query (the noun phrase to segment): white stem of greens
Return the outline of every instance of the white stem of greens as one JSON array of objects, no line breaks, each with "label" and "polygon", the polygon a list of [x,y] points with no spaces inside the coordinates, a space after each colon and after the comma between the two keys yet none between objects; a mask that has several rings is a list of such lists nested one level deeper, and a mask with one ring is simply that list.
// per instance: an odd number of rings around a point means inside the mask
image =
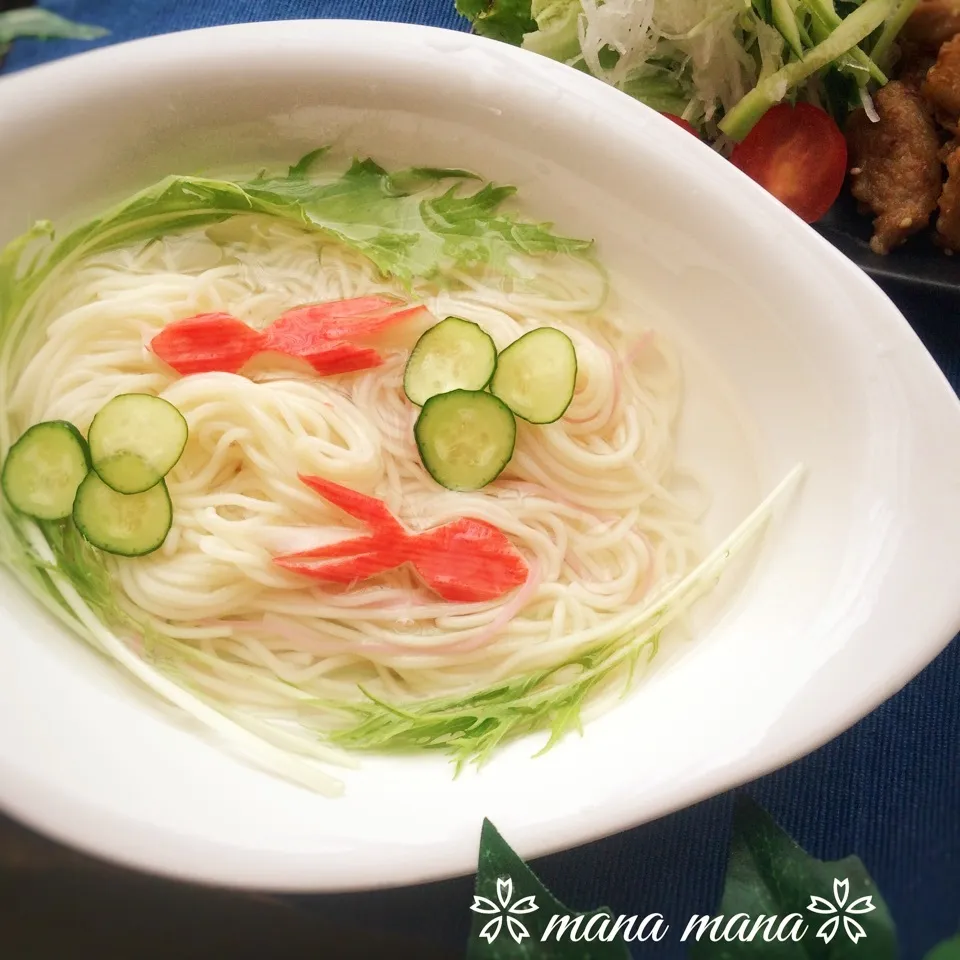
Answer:
[{"label": "white stem of greens", "polygon": [[804,472],[803,464],[797,464],[749,516],[743,520],[731,534],[708,554],[696,568],[651,603],[642,616],[626,629],[633,630],[648,623],[651,619],[656,620],[645,639],[662,629],[673,619],[685,613],[698,596],[694,588],[708,584],[720,575],[727,563],[759,530],[770,517],[775,506],[792,491],[799,482]]},{"label": "white stem of greens", "polygon": [[50,565],[49,577],[66,603],[106,653],[157,694],[227,740],[250,760],[268,771],[326,796],[334,797],[343,794],[343,783],[306,762],[267,742],[226,717],[157,671],[137,656],[93,614],[71,583],[55,569],[56,559],[41,531],[32,523],[25,529],[31,545],[41,560]]}]

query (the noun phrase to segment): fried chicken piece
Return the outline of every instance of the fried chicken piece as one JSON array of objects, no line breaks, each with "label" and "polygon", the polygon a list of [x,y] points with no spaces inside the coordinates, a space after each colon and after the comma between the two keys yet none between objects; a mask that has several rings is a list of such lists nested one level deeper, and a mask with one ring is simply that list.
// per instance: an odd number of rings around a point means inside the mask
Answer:
[{"label": "fried chicken piece", "polygon": [[899,38],[935,54],[945,42],[960,34],[960,0],[921,0],[905,24]]},{"label": "fried chicken piece", "polygon": [[936,207],[941,185],[940,145],[932,119],[919,96],[900,81],[893,81],[877,92],[874,99],[880,122],[872,123],[863,110],[854,111],[848,122],[847,136],[852,166],[851,192],[860,203],[873,211],[875,218],[871,249],[878,254],[886,254],[910,235],[924,228]]},{"label": "fried chicken piece", "polygon": [[938,240],[947,251],[960,251],[960,148],[954,143],[954,149],[945,159],[948,175],[939,200],[939,214],[936,226]]},{"label": "fried chicken piece", "polygon": [[956,131],[960,120],[960,35],[941,46],[936,63],[929,71],[921,87],[922,95],[931,105],[944,126],[951,131]]},{"label": "fried chicken piece", "polygon": [[892,81],[876,93],[874,100],[880,121],[872,123],[862,109],[855,111],[848,121],[847,136],[852,166],[852,195],[875,214],[874,233],[869,246],[876,254],[884,254],[927,225],[941,191],[940,143],[932,120],[919,96],[899,81]]}]

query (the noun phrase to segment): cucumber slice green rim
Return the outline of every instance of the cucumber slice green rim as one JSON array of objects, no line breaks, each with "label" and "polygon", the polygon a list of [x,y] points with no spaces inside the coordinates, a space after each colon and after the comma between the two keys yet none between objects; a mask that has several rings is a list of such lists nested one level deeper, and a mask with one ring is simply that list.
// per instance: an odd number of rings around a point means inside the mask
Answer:
[{"label": "cucumber slice green rim", "polygon": [[123,394],[109,401],[95,416],[87,433],[93,468],[104,483],[119,493],[132,494],[143,492],[158,484],[179,460],[188,439],[188,426],[181,412],[167,400],[148,394]]},{"label": "cucumber slice green rim", "polygon": [[448,317],[427,330],[419,339],[412,350],[405,369],[404,390],[409,400],[420,407],[433,396],[457,390],[481,390],[487,386],[494,374],[497,362],[497,350],[492,338],[476,323],[456,317]]},{"label": "cucumber slice green rim", "polygon": [[456,390],[434,396],[426,401],[414,426],[414,433],[421,460],[432,478],[446,488],[455,491],[470,491],[482,488],[498,477],[512,457],[516,440],[516,421],[512,412],[501,400],[489,393],[480,391]]},{"label": "cucumber slice green rim", "polygon": [[573,399],[577,376],[577,359],[575,347],[568,336],[556,328],[544,327],[526,333],[500,353],[496,370],[490,384],[491,391],[505,403],[518,417],[535,424],[547,424],[555,422],[563,416]]},{"label": "cucumber slice green rim", "polygon": [[172,525],[172,505],[166,485],[163,481],[142,492],[128,495],[117,492],[102,481],[96,472],[90,471],[78,488],[73,506],[73,519],[77,528],[86,540],[94,546],[108,553],[128,557],[142,556],[153,552],[162,545]]},{"label": "cucumber slice green rim", "polygon": [[8,502],[17,510],[37,519],[50,521],[63,519],[71,515],[76,491],[91,468],[87,444],[80,432],[70,422],[59,420],[39,423],[29,428],[13,445],[7,455],[0,478],[0,485]]}]

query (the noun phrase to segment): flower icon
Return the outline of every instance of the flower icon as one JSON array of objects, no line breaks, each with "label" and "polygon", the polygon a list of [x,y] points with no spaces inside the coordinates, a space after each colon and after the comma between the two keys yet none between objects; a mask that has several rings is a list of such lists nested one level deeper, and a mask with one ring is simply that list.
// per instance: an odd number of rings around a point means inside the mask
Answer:
[{"label": "flower icon", "polygon": [[822,915],[827,915],[831,917],[824,921],[815,935],[828,944],[838,932],[841,920],[846,934],[855,943],[868,936],[862,925],[851,916],[870,913],[876,909],[870,895],[861,897],[848,904],[849,890],[849,879],[840,880],[835,878],[833,886],[834,903],[812,894],[807,910]]},{"label": "flower icon", "polygon": [[493,915],[480,931],[479,936],[492,944],[500,933],[505,919],[509,933],[518,944],[530,935],[523,923],[516,916],[535,912],[538,908],[533,895],[526,896],[511,904],[513,896],[513,882],[511,877],[500,877],[496,883],[498,904],[485,897],[475,895],[470,911],[480,914]]}]

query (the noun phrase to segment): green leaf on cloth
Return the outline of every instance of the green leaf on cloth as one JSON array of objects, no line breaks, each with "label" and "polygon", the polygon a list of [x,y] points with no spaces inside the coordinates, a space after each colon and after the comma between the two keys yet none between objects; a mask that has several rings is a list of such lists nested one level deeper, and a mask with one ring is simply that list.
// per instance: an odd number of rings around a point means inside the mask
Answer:
[{"label": "green leaf on cloth", "polygon": [[[586,942],[578,937],[578,943],[571,940],[570,931],[575,926],[581,932],[594,916],[602,919],[593,922],[593,931],[606,924],[602,917],[612,917],[608,908],[603,907],[584,913],[575,913],[558,901],[514,852],[492,824],[485,818],[482,828],[474,901],[471,910],[474,914],[466,960],[629,960],[630,954],[624,942],[616,939],[609,942]],[[550,940],[541,943],[541,938],[555,916],[570,917],[566,936],[559,941],[554,923]]]},{"label": "green leaf on cloth", "polygon": [[741,795],[734,811],[732,842],[721,905],[717,913],[724,918],[721,928],[739,914],[731,929],[742,929],[740,920],[750,931],[761,917],[794,915],[809,928],[802,939],[770,942],[764,938],[763,928],[751,939],[711,940],[709,934],[692,945],[690,960],[862,960],[894,960],[898,955],[896,933],[889,911],[862,862],[854,856],[826,863],[809,855],[757,804]]},{"label": "green leaf on cloth", "polygon": [[960,934],[942,943],[937,946],[927,954],[924,960],[960,960]]}]

